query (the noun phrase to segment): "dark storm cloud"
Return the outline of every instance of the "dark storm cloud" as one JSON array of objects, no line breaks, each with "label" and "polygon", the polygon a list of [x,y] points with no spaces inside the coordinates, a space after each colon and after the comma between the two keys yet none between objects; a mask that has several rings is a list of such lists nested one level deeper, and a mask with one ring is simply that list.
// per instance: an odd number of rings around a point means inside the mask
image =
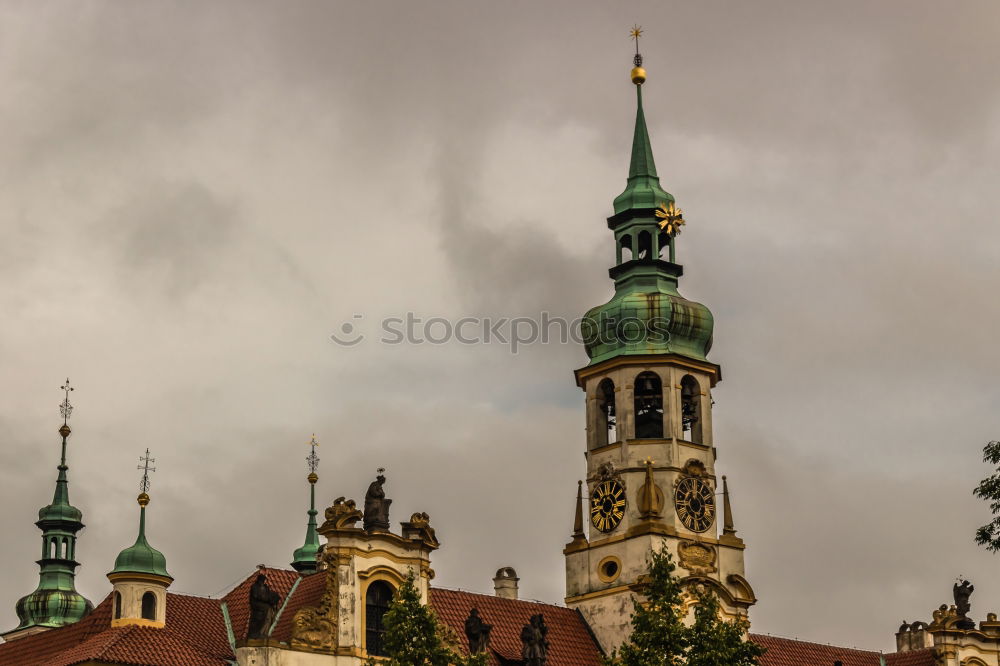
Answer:
[{"label": "dark storm cloud", "polygon": [[148,445],[157,457],[149,538],[166,554],[179,591],[215,593],[262,561],[282,565],[302,539],[305,517],[304,444],[315,430],[321,443],[320,500],[362,495],[376,466],[386,465],[396,521],[420,509],[430,513],[445,546],[434,556],[440,584],[486,591],[497,566],[517,566],[525,595],[554,602],[563,596],[562,546],[568,538],[576,479],[582,475],[583,405],[570,373],[586,359],[574,346],[535,346],[514,357],[498,346],[333,346],[326,336],[358,312],[371,322],[409,310],[428,316],[578,314],[610,297],[610,235],[603,220],[624,184],[634,111],[626,28],[637,21],[646,27],[646,112],[660,174],[690,220],[679,242],[684,295],[708,304],[717,317],[715,359],[726,377],[715,393],[719,469],[730,476],[739,534],[748,541],[748,574],[759,596],[754,630],[887,649],[900,619],[928,618],[960,572],[976,581],[979,615],[1000,605],[994,558],[970,543],[984,508],[971,498],[982,441],[998,437],[995,340],[1000,243],[992,200],[998,169],[996,5],[902,2],[726,3],[283,3],[7,5],[0,10],[0,123],[1,307],[8,319],[0,334],[3,531],[0,617],[12,627],[14,601],[36,584],[34,511],[49,499],[57,460],[56,388],[68,372],[79,386],[70,455],[72,498],[85,511],[80,589],[95,600],[109,591],[103,573],[135,533],[136,456]]}]

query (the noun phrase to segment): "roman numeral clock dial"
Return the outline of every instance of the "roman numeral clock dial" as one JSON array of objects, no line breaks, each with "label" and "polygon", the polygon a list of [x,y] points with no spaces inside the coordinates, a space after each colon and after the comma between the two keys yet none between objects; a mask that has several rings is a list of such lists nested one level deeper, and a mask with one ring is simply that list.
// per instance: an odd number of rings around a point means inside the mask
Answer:
[{"label": "roman numeral clock dial", "polygon": [[626,497],[624,487],[617,480],[610,480],[599,483],[592,492],[590,502],[591,523],[600,531],[606,533],[615,529],[620,523],[624,516],[626,504]]},{"label": "roman numeral clock dial", "polygon": [[699,534],[706,531],[714,524],[716,507],[714,490],[710,485],[700,478],[694,477],[685,477],[676,485],[674,501],[676,513],[686,528]]}]

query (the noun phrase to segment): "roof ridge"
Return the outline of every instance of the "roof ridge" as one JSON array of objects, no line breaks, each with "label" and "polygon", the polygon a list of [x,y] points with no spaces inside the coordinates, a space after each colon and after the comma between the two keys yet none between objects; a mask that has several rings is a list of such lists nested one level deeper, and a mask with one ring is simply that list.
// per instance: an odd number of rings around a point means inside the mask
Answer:
[{"label": "roof ridge", "polygon": [[828,643],[824,643],[770,634],[752,633],[748,634],[752,637],[770,638],[823,647],[834,648],[842,650],[848,650],[856,652],[862,652],[874,654],[885,654],[882,650],[872,650],[855,647],[847,647]]},{"label": "roof ridge", "polygon": [[458,592],[464,594],[468,594],[506,601],[529,603],[554,607],[569,610],[573,610],[568,607],[557,602],[551,602],[533,599],[512,598],[507,598],[487,593],[471,591],[459,588],[440,586],[430,586],[430,591],[439,590],[449,592]]}]

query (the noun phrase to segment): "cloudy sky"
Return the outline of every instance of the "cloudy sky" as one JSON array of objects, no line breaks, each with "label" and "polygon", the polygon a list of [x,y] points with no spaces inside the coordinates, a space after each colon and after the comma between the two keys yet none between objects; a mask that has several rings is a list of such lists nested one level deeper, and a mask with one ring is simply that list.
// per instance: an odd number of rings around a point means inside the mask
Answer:
[{"label": "cloudy sky", "polygon": [[[690,220],[679,242],[683,294],[711,306],[717,321],[713,356],[726,377],[715,392],[719,470],[730,478],[738,530],[747,543],[748,575],[760,599],[752,614],[755,631],[886,650],[901,620],[928,619],[961,573],[977,583],[972,612],[1000,611],[999,558],[974,546],[972,532],[990,516],[970,490],[989,470],[979,461],[982,444],[1000,436],[998,419],[1000,234],[994,211],[1000,164],[1000,5],[990,1],[796,2],[354,2],[74,3],[0,2],[0,353],[1,625],[15,626],[14,602],[37,583],[35,511],[50,500],[58,457],[58,388],[68,374],[76,386],[70,456],[71,498],[84,512],[78,588],[96,602],[110,591],[104,575],[137,531],[138,456],[149,446],[156,461],[149,520],[150,541],[166,554],[176,591],[214,595],[262,563],[285,565],[303,539],[307,495],[305,458],[311,432],[321,441],[319,496],[362,496],[378,465],[387,467],[395,521],[427,510],[444,544],[433,560],[440,585],[488,592],[497,567],[516,566],[525,597],[558,602],[565,592],[561,549],[570,533],[575,482],[584,472],[583,400],[571,374],[587,360],[578,344],[532,345],[513,355],[505,344],[381,345],[377,323],[385,316],[573,317],[610,297],[613,247],[604,219],[624,185],[634,113],[628,28],[636,21],[645,27],[646,109],[660,175]],[[367,338],[351,349],[330,341],[346,321]]]}]

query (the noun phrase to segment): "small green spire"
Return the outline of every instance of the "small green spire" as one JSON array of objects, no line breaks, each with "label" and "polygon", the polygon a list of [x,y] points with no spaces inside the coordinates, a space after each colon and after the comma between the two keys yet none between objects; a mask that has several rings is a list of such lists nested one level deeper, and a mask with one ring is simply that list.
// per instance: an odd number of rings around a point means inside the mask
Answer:
[{"label": "small green spire", "polygon": [[303,575],[314,573],[318,570],[317,556],[320,549],[316,518],[317,512],[315,505],[315,485],[319,478],[316,472],[318,468],[319,458],[316,453],[317,442],[314,433],[309,444],[311,448],[310,455],[306,458],[310,472],[307,478],[310,485],[310,507],[308,511],[308,519],[305,540],[303,546],[294,551],[291,566]]},{"label": "small green spire", "polygon": [[67,440],[71,432],[68,421],[73,409],[68,395],[73,390],[68,379],[62,388],[66,396],[59,408],[64,421],[59,430],[62,439],[60,463],[52,503],[39,510],[36,525],[42,532],[42,558],[36,562],[40,568],[40,581],[35,591],[19,600],[15,606],[20,623],[14,631],[35,627],[53,628],[75,623],[88,615],[93,608],[92,603],[75,590],[75,568],[80,565],[75,559],[77,534],[83,527],[81,511],[70,504],[68,489]]},{"label": "small green spire", "polygon": [[156,469],[149,466],[156,460],[150,457],[148,447],[144,456],[140,457],[140,468],[144,472],[141,484],[141,492],[137,498],[140,510],[139,532],[134,544],[120,552],[116,559],[114,569],[107,575],[122,574],[146,574],[158,576],[173,580],[166,568],[165,556],[149,544],[145,535],[146,517],[146,508],[151,500],[147,492],[149,488],[149,479],[148,474]]},{"label": "small green spire", "polygon": [[651,144],[643,110],[641,89],[645,76],[645,71],[641,80],[632,77],[636,81],[637,109],[629,173],[626,189],[614,201],[614,211],[616,216],[631,210],[643,210],[654,209],[662,203],[674,202],[674,197],[661,187],[655,165]]}]

